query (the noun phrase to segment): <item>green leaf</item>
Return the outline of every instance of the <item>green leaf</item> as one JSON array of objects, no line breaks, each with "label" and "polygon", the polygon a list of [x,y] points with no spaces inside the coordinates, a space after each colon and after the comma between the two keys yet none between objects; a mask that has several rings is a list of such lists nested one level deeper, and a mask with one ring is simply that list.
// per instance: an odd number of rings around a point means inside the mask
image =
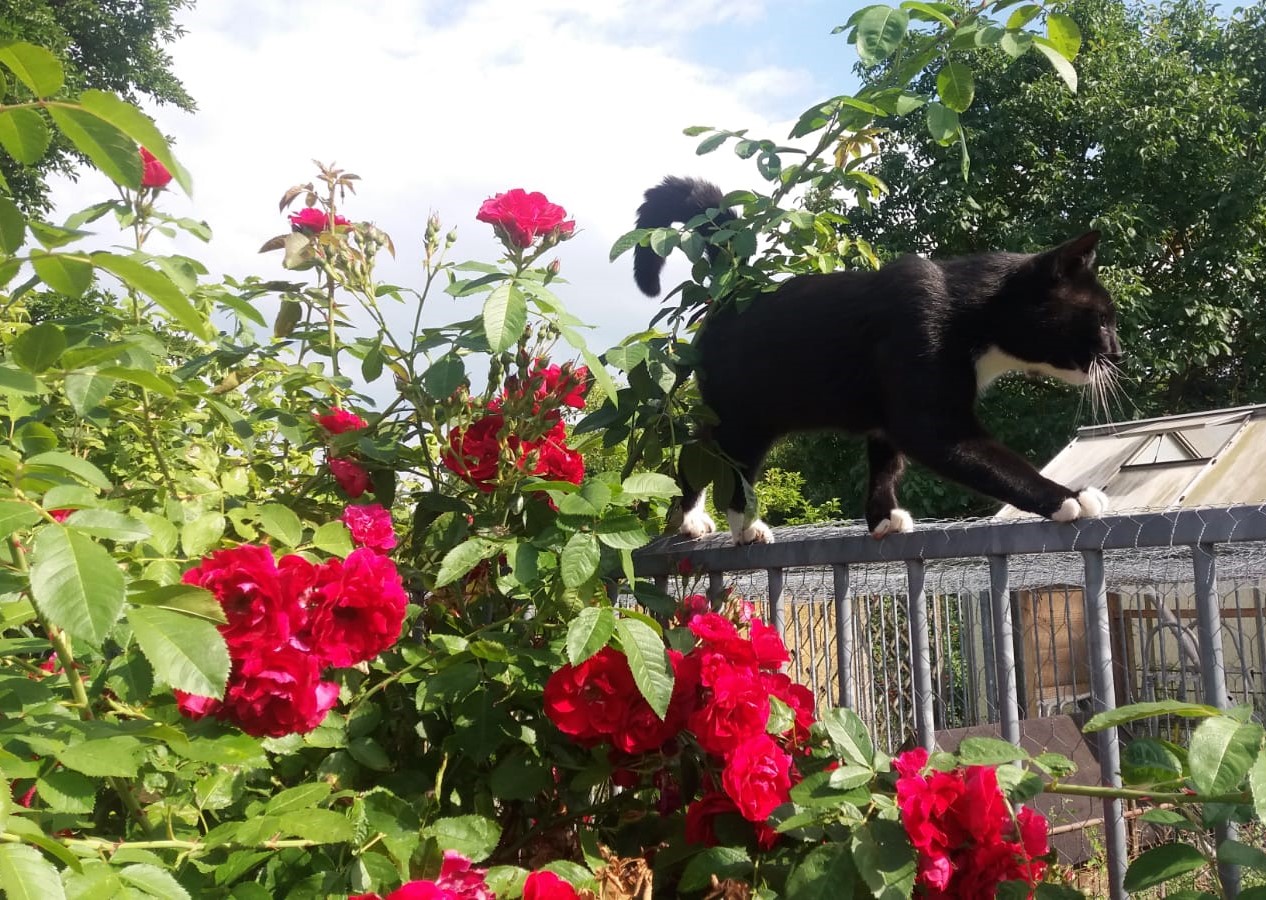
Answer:
[{"label": "green leaf", "polygon": [[64,900],[65,894],[57,869],[34,848],[23,844],[0,844],[0,888],[9,900]]},{"label": "green leaf", "polygon": [[109,553],[88,537],[58,525],[49,525],[39,530],[34,541],[30,574],[32,595],[36,605],[49,621],[71,635],[99,646],[122,613],[125,600],[124,576]]},{"label": "green leaf", "polygon": [[143,162],[135,145],[124,133],[90,113],[76,106],[52,104],[45,107],[53,121],[70,142],[91,161],[93,165],[118,185],[132,189],[139,187],[143,172]]},{"label": "green leaf", "polygon": [[850,847],[842,842],[815,847],[792,871],[786,883],[786,895],[797,900],[834,900],[838,898],[854,896],[857,873]]},{"label": "green leaf", "polygon": [[683,871],[677,887],[680,892],[693,892],[703,890],[709,886],[713,875],[720,880],[731,879],[744,880],[748,878],[754,866],[746,850],[736,847],[717,846],[704,849],[692,857]]},{"label": "green leaf", "polygon": [[646,229],[634,229],[619,237],[612,246],[609,256],[609,261],[613,261],[621,255],[639,244],[642,238],[646,233]]},{"label": "green leaf", "polygon": [[615,628],[635,681],[640,691],[658,717],[662,720],[666,715],[673,691],[674,678],[662,640],[649,625],[635,619],[621,617],[616,620]]},{"label": "green leaf", "polygon": [[355,833],[351,822],[346,815],[327,809],[309,809],[304,811],[286,813],[278,818],[281,830],[292,834],[302,839],[324,844],[349,842],[355,840]]},{"label": "green leaf", "polygon": [[592,656],[608,643],[615,629],[616,618],[612,609],[608,607],[585,607],[569,625],[566,642],[568,660],[575,667]]},{"label": "green leaf", "polygon": [[1266,751],[1258,753],[1257,757],[1249,772],[1249,783],[1252,793],[1256,813],[1259,820],[1266,821]]},{"label": "green leaf", "polygon": [[937,88],[939,96],[944,105],[959,113],[966,111],[970,106],[974,98],[974,80],[971,68],[962,62],[948,62],[941,70],[937,77]]},{"label": "green leaf", "polygon": [[136,605],[160,608],[199,618],[214,624],[224,624],[227,620],[224,610],[213,593],[203,588],[185,584],[168,584],[141,591],[136,591],[129,594],[129,602]]},{"label": "green leaf", "polygon": [[999,739],[987,737],[968,737],[961,742],[957,754],[962,763],[969,765],[981,765],[994,766],[1013,761],[1028,759],[1028,752],[1008,742]]},{"label": "green leaf", "polygon": [[1228,839],[1218,846],[1217,853],[1217,859],[1221,862],[1266,871],[1266,853],[1261,849],[1249,846],[1238,841]]},{"label": "green leaf", "polygon": [[7,538],[15,532],[26,528],[41,520],[41,515],[35,507],[28,503],[11,500],[0,500],[0,539]]},{"label": "green leaf", "polygon": [[583,358],[591,376],[601,390],[604,396],[612,398],[617,397],[618,389],[606,369],[597,355],[584,346],[578,346],[573,342],[569,340],[573,347],[579,351]]},{"label": "green leaf", "polygon": [[1036,17],[1040,14],[1042,10],[1041,6],[1034,4],[1026,4],[1013,11],[1009,17],[1005,27],[1010,30],[1017,30],[1023,28]]},{"label": "green leaf", "polygon": [[279,815],[294,811],[301,811],[313,808],[324,801],[331,794],[331,786],[325,782],[314,782],[281,791],[272,797],[265,806],[264,814]]},{"label": "green leaf", "polygon": [[439,572],[436,577],[435,587],[441,587],[454,582],[468,574],[475,566],[499,552],[501,545],[480,537],[473,537],[449,550],[442,560]]},{"label": "green leaf", "polygon": [[932,102],[927,105],[927,123],[930,134],[940,143],[947,144],[957,136],[960,128],[958,114],[947,106],[938,102]]},{"label": "green leaf", "polygon": [[438,819],[424,830],[427,835],[435,838],[441,850],[452,850],[462,854],[473,862],[480,862],[491,854],[500,840],[501,828],[497,822],[477,815],[465,815],[456,817]]},{"label": "green leaf", "polygon": [[37,780],[37,793],[54,812],[84,814],[91,813],[94,807],[98,784],[94,779],[80,773],[64,769],[59,769],[48,773]]},{"label": "green leaf", "polygon": [[926,21],[936,21],[951,29],[955,28],[955,22],[942,10],[946,8],[944,4],[934,4],[922,2],[918,0],[905,0],[901,4],[901,8],[912,13],[919,13],[912,18],[920,18]]},{"label": "green leaf", "polygon": [[0,194],[0,251],[6,255],[15,253],[22,245],[25,240],[26,219],[18,207],[7,197]]},{"label": "green leaf", "polygon": [[634,515],[626,513],[609,517],[598,522],[594,529],[600,541],[605,545],[616,549],[635,550],[647,544],[650,539],[641,520]]},{"label": "green leaf", "polygon": [[258,520],[265,533],[280,540],[287,547],[296,547],[303,540],[303,525],[298,515],[288,507],[277,503],[268,503],[259,508]]},{"label": "green leaf", "polygon": [[119,878],[126,884],[138,889],[148,896],[165,900],[190,900],[190,895],[171,874],[156,865],[146,864],[134,864],[125,867],[118,872]]},{"label": "green leaf", "polygon": [[1033,35],[1009,31],[1000,38],[999,43],[1000,48],[1013,59],[1017,59],[1028,51],[1033,44]]},{"label": "green leaf", "polygon": [[163,164],[186,193],[191,193],[192,185],[189,173],[175,158],[164,136],[151,119],[138,109],[112,93],[98,90],[86,90],[78,98],[81,106],[102,120],[125,134],[139,145],[144,147]]},{"label": "green leaf", "polygon": [[31,263],[37,275],[53,290],[71,297],[79,297],[91,286],[93,279],[93,267],[86,256],[71,254],[55,254],[36,252],[31,255]]},{"label": "green leaf", "polygon": [[1097,714],[1090,719],[1083,727],[1083,732],[1090,733],[1122,725],[1145,718],[1174,715],[1191,718],[1222,716],[1222,711],[1215,707],[1181,701],[1166,700],[1132,704]]},{"label": "green leaf", "polygon": [[142,746],[138,739],[127,736],[118,736],[108,738],[89,740],[57,752],[57,758],[65,766],[92,777],[134,777],[138,772],[138,762],[136,757]]},{"label": "green leaf", "polygon": [[1043,55],[1047,58],[1056,72],[1065,83],[1071,92],[1075,94],[1078,89],[1078,74],[1069,60],[1045,38],[1035,37],[1032,45]]},{"label": "green leaf", "polygon": [[139,606],[128,610],[127,620],[132,627],[134,636],[158,679],[174,688],[196,695],[217,698],[222,697],[230,666],[230,658],[223,638],[214,624],[204,619],[159,607]]},{"label": "green leaf", "polygon": [[26,330],[14,342],[10,349],[14,361],[28,371],[37,374],[51,367],[61,356],[66,349],[67,342],[61,327],[51,322],[43,322]]},{"label": "green leaf", "polygon": [[92,508],[94,509],[81,509],[75,512],[66,520],[65,525],[73,530],[96,537],[125,542],[133,542],[147,540],[151,535],[151,531],[144,523],[130,516],[107,509]]},{"label": "green leaf", "polygon": [[514,345],[519,339],[527,323],[527,303],[522,291],[512,284],[506,283],[500,285],[490,293],[483,307],[482,318],[484,330],[490,349],[494,353],[498,353]]},{"label": "green leaf", "polygon": [[700,142],[695,151],[697,155],[704,155],[714,151],[723,144],[731,136],[724,132],[717,132],[710,135]]},{"label": "green leaf", "polygon": [[1223,793],[1239,789],[1257,757],[1262,740],[1262,727],[1252,722],[1241,723],[1227,715],[1206,719],[1193,732],[1189,747],[1188,763],[1192,781],[1201,793]]},{"label": "green leaf", "polygon": [[34,109],[15,107],[0,112],[0,145],[18,162],[28,165],[34,165],[42,158],[48,147],[51,137],[50,131],[43,118]]},{"label": "green leaf", "polygon": [[64,389],[67,400],[78,415],[84,418],[101,403],[113,390],[115,380],[102,375],[97,370],[82,370],[68,374],[64,381]]},{"label": "green leaf", "polygon": [[181,530],[181,544],[187,556],[194,558],[202,556],[220,541],[224,533],[226,523],[225,518],[221,513],[212,511],[204,514],[185,524]]},{"label": "green leaf", "polygon": [[675,479],[660,473],[643,472],[632,474],[622,482],[623,500],[631,501],[655,498],[670,498],[680,495],[681,491]]},{"label": "green leaf", "polygon": [[49,98],[60,90],[64,82],[64,76],[62,64],[52,52],[33,44],[20,41],[0,41],[0,63],[9,69],[38,99]]},{"label": "green leaf", "polygon": [[600,547],[596,537],[592,533],[582,533],[573,534],[562,551],[560,563],[562,577],[564,585],[571,588],[577,588],[584,584],[597,572],[601,555]]},{"label": "green leaf", "polygon": [[874,5],[862,11],[856,27],[856,42],[858,53],[863,63],[868,66],[874,65],[892,54],[905,36],[908,26],[908,13],[885,5]]},{"label": "green leaf", "polygon": [[324,523],[316,529],[312,541],[313,546],[325,552],[340,557],[344,557],[351,553],[354,549],[348,529],[342,522],[337,520]]},{"label": "green leaf", "polygon": [[440,358],[423,373],[420,380],[423,388],[430,396],[440,400],[448,399],[466,380],[466,372],[463,360],[455,353],[449,353]]},{"label": "green leaf", "polygon": [[1124,880],[1125,889],[1131,892],[1144,890],[1160,884],[1170,879],[1202,867],[1209,862],[1198,849],[1187,843],[1173,842],[1151,848],[1134,859],[1127,868]]},{"label": "green leaf", "polygon": [[214,339],[215,331],[210,322],[198,312],[186,296],[165,273],[149,268],[136,260],[102,251],[91,253],[91,259],[94,265],[115,275],[126,286],[148,296],[165,312],[172,321],[194,334],[205,339]]},{"label": "green leaf", "polygon": [[1175,780],[1183,776],[1183,763],[1178,757],[1164,742],[1143,736],[1128,743],[1121,754],[1121,775],[1126,784],[1150,784]]},{"label": "green leaf", "polygon": [[1057,51],[1069,61],[1075,60],[1079,52],[1082,41],[1082,36],[1078,25],[1071,17],[1063,13],[1053,12],[1047,16],[1047,36],[1053,47]]},{"label": "green leaf", "polygon": [[822,717],[821,721],[838,758],[846,762],[869,767],[873,766],[874,748],[864,722],[851,710],[843,708],[829,709]]},{"label": "green leaf", "polygon": [[901,824],[890,820],[874,819],[854,831],[852,846],[854,863],[876,900],[908,900],[912,893],[917,870],[915,854]]}]

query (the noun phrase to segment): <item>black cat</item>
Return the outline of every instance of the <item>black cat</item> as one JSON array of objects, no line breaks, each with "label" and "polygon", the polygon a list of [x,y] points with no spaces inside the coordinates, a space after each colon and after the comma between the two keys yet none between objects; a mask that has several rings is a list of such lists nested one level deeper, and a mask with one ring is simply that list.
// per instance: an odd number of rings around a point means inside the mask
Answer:
[{"label": "black cat", "polygon": [[[991,437],[974,414],[975,397],[995,378],[1009,371],[1048,375],[1078,386],[1111,380],[1120,356],[1114,303],[1094,272],[1099,234],[1094,231],[1037,254],[994,252],[941,260],[904,256],[878,270],[795,276],[738,311],[728,304],[710,311],[696,340],[701,398],[719,417],[710,437],[751,483],[775,440],[791,432],[833,428],[866,435],[870,473],[865,517],[874,537],[913,530],[913,519],[898,503],[896,492],[907,455],[942,475],[1013,506],[1062,522],[1103,513],[1108,499],[1092,486],[1077,491],[1044,478],[1029,462]],[[664,227],[721,206],[722,194],[713,184],[670,177],[646,192],[636,220],[639,228]],[[732,498],[722,498],[736,543],[771,541],[770,529],[761,521],[746,519],[743,485],[737,478]],[[715,530],[701,494],[683,479],[683,534],[696,537]],[[648,247],[638,246],[634,258],[636,283],[649,295],[657,295],[663,260]],[[733,212],[722,209],[712,220],[733,219]]]}]

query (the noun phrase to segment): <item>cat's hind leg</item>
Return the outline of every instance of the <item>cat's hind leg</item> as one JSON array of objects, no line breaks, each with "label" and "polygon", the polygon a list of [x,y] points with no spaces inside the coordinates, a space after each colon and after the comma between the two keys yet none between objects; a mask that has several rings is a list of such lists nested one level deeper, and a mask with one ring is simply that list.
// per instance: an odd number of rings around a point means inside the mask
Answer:
[{"label": "cat's hind leg", "polygon": [[716,531],[716,525],[706,511],[707,489],[696,491],[689,487],[682,479],[683,492],[681,505],[682,515],[682,520],[678,528],[678,533],[689,538],[696,539]]},{"label": "cat's hind leg", "polygon": [[868,526],[873,537],[879,539],[893,533],[908,533],[914,531],[914,521],[909,512],[898,505],[896,490],[904,471],[905,464],[903,455],[885,438],[872,434],[867,440],[867,449],[869,469],[868,493],[865,512]]},{"label": "cat's hind leg", "polygon": [[774,543],[774,537],[771,528],[757,516],[748,517],[748,498],[751,487],[773,439],[751,429],[735,434],[726,432],[719,427],[715,439],[718,447],[733,463],[733,488],[726,509],[726,516],[735,544]]}]

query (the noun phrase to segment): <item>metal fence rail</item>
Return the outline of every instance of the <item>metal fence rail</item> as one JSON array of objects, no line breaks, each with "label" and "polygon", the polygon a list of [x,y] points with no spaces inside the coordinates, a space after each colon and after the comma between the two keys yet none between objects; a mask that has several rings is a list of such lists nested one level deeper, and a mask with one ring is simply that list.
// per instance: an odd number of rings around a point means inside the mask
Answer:
[{"label": "metal fence rail", "polygon": [[[729,592],[754,603],[759,613],[783,634],[793,657],[791,674],[812,688],[822,704],[853,707],[890,750],[914,741],[930,749],[952,729],[995,723],[1003,739],[1020,744],[1025,724],[1059,714],[1098,712],[1145,699],[1198,698],[1217,707],[1250,702],[1258,719],[1266,719],[1266,505],[1123,514],[1068,524],[1039,521],[920,523],[918,531],[875,541],[859,526],[805,526],[777,530],[777,543],[734,547],[727,535],[693,541],[666,536],[636,554],[636,573],[677,594],[706,591],[714,600]],[[1104,801],[1103,814],[1111,897],[1126,897],[1122,882],[1127,862],[1126,814],[1119,801]],[[1120,787],[1120,736],[1112,728],[1096,736],[1101,783]],[[1229,867],[1219,872],[1230,897],[1236,895],[1238,875]]]}]

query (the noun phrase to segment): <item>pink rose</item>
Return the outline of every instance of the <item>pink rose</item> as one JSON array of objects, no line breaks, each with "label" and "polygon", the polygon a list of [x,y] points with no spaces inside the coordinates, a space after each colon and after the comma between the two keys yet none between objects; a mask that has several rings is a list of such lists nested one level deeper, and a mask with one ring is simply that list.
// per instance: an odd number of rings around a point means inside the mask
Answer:
[{"label": "pink rose", "polygon": [[552,203],[540,192],[529,193],[520,188],[516,188],[484,201],[475,217],[480,221],[492,224],[504,241],[512,248],[525,249],[531,246],[540,234],[560,240],[568,238],[574,233],[575,221],[565,220],[567,213],[562,207]]},{"label": "pink rose", "polygon": [[144,147],[140,147],[139,152],[143,162],[143,172],[141,182],[141,188],[162,189],[171,181],[173,176],[163,164],[155,158],[153,154]]},{"label": "pink rose", "polygon": [[369,473],[361,466],[350,459],[338,458],[332,458],[327,461],[331,472],[339,486],[349,498],[356,499],[363,495],[370,488],[370,480]]},{"label": "pink rose", "polygon": [[350,505],[345,508],[341,518],[348,529],[354,542],[359,546],[385,553],[394,548],[397,542],[390,512],[377,503],[366,505]]}]

